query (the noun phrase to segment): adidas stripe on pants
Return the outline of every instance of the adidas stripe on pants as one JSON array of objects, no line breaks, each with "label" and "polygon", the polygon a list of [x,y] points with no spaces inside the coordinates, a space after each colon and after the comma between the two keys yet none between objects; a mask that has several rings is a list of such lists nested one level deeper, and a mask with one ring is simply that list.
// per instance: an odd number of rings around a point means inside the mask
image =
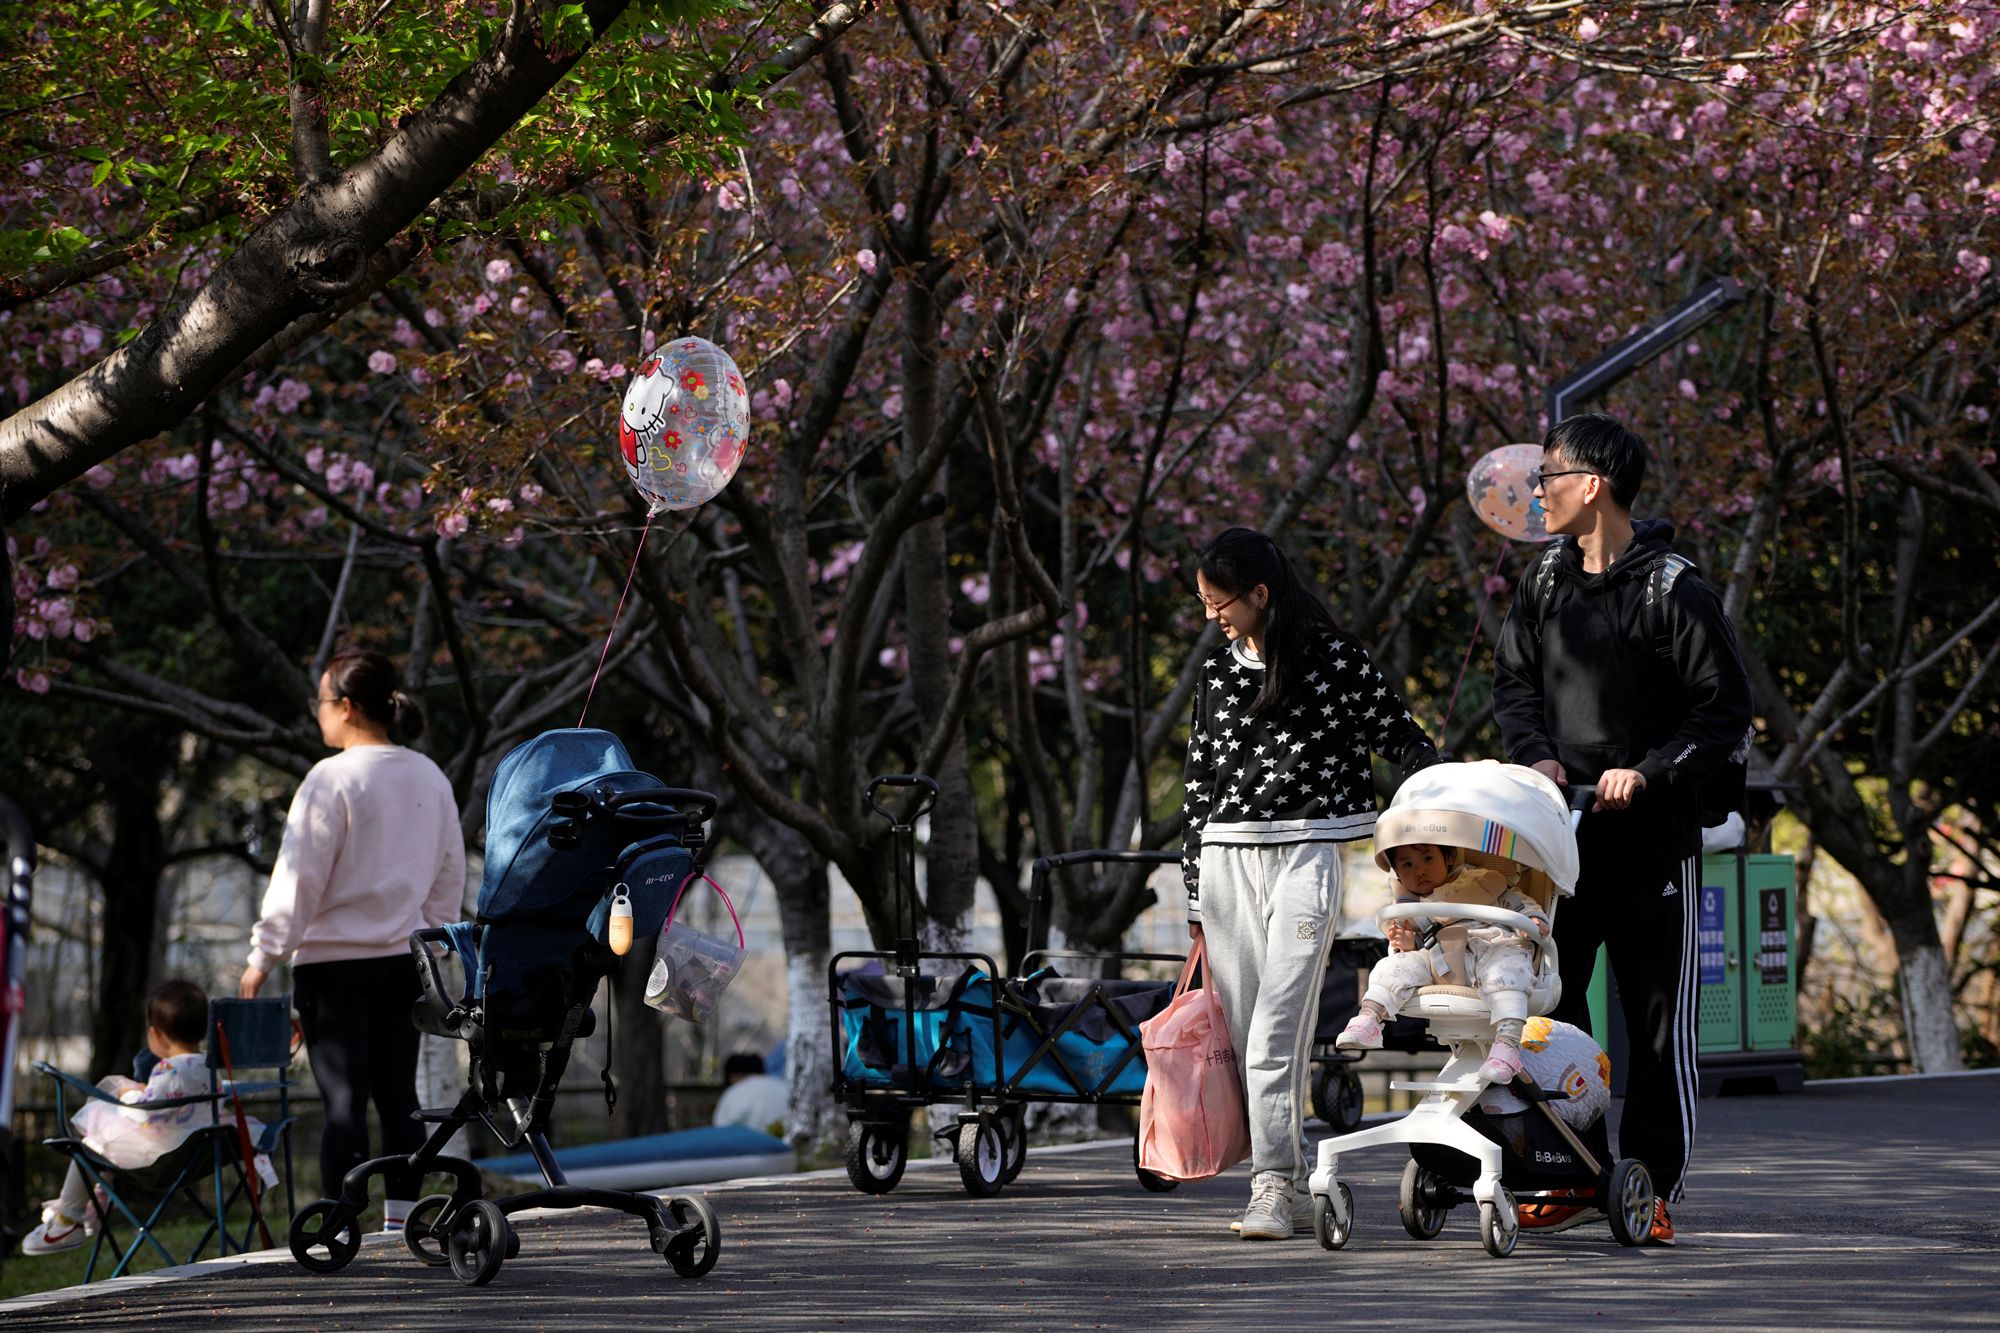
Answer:
[{"label": "adidas stripe on pants", "polygon": [[1577,831],[1581,868],[1576,896],[1561,903],[1553,927],[1560,958],[1564,997],[1551,1017],[1591,1030],[1587,994],[1599,945],[1603,945],[1616,983],[1627,1036],[1625,1092],[1619,1137],[1619,1156],[1637,1158],[1648,1167],[1660,1198],[1678,1201],[1695,1134],[1698,1087],[1696,1061],[1696,896],[1699,890],[1699,829],[1664,827],[1637,806],[1629,811],[1585,814]]}]

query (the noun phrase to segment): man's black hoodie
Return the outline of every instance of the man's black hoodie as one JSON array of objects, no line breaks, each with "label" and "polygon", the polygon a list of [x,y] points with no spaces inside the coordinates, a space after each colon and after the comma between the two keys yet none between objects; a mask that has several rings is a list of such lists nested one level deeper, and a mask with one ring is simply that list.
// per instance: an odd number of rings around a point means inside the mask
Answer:
[{"label": "man's black hoodie", "polygon": [[[1557,758],[1572,783],[1592,783],[1609,768],[1635,768],[1646,778],[1649,807],[1666,796],[1677,814],[1695,810],[1700,782],[1728,758],[1751,724],[1751,696],[1732,629],[1715,591],[1690,567],[1671,582],[1663,611],[1647,615],[1648,574],[1671,552],[1673,526],[1662,520],[1641,520],[1627,549],[1601,574],[1586,573],[1576,540],[1559,538],[1555,571],[1535,615],[1534,561],[1522,579],[1496,649],[1495,708],[1509,758],[1522,765]],[[1654,628],[1665,625],[1670,657],[1655,640]]]}]

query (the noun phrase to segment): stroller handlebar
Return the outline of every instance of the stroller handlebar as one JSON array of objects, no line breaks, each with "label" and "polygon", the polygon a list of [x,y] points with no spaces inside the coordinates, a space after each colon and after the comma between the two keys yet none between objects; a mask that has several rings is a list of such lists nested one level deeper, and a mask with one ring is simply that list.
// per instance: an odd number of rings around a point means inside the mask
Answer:
[{"label": "stroller handlebar", "polygon": [[[550,799],[550,815],[547,835],[551,847],[572,848],[580,845],[584,826],[607,815],[618,824],[661,830],[703,824],[712,818],[720,800],[713,794],[702,790],[672,787],[648,787],[617,792],[572,790],[554,793]],[[689,845],[700,845],[700,830],[695,829]]]},{"label": "stroller handlebar", "polygon": [[[458,952],[457,942],[451,929],[440,927],[414,931],[410,937],[410,949],[417,962],[420,986],[425,998],[435,1009],[446,1028],[456,1031],[466,1018],[468,1011],[463,995],[454,1001],[448,992],[436,955],[429,945],[440,945],[448,952]],[[469,958],[465,963],[469,977],[472,964]]]},{"label": "stroller handlebar", "polygon": [[[614,818],[622,822],[641,822],[652,823],[677,820],[704,823],[711,819],[719,803],[719,798],[706,791],[673,787],[635,789],[620,793],[610,799],[609,806]],[[681,807],[695,807],[691,811]]]},{"label": "stroller handlebar", "polygon": [[1596,784],[1570,784],[1565,789],[1570,815],[1570,826],[1573,834],[1579,827],[1583,816],[1588,810],[1596,792]]}]

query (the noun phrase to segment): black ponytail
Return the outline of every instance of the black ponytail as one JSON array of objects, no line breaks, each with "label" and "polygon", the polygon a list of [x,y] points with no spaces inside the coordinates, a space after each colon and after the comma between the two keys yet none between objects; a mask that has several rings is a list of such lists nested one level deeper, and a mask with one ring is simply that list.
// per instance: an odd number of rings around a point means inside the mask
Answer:
[{"label": "black ponytail", "polygon": [[1248,711],[1255,714],[1278,699],[1307,673],[1307,647],[1316,637],[1339,630],[1337,621],[1319,593],[1298,574],[1290,558],[1276,542],[1260,531],[1238,526],[1218,534],[1200,553],[1198,564],[1201,575],[1216,588],[1229,595],[1243,595],[1261,583],[1269,590],[1262,635],[1264,680]]},{"label": "black ponytail", "polygon": [[397,687],[397,674],[391,660],[381,653],[366,649],[344,648],[334,654],[326,668],[334,697],[348,699],[365,716],[389,733],[392,739],[406,741],[418,739],[424,731],[424,717],[418,702]]}]

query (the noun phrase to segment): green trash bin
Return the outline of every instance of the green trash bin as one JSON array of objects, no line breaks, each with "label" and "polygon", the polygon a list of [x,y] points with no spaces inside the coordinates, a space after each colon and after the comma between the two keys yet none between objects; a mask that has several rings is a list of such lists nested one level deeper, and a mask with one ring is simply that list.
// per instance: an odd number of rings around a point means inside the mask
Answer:
[{"label": "green trash bin", "polygon": [[1711,1093],[1732,1085],[1788,1091],[1803,1086],[1803,1057],[1797,1045],[1795,867],[1791,856],[1737,852],[1703,857],[1698,910],[1697,966],[1699,979],[1697,1045],[1702,1091]]},{"label": "green trash bin", "polygon": [[[1697,1054],[1701,1091],[1709,1094],[1726,1088],[1795,1090],[1803,1085],[1804,1059],[1797,1045],[1795,871],[1790,855],[1736,853],[1704,856],[1697,905]],[[1611,1013],[1608,959],[1601,950],[1588,996],[1593,1028],[1613,1060],[1614,1090],[1622,1094],[1625,1039],[1621,1015]]]}]

